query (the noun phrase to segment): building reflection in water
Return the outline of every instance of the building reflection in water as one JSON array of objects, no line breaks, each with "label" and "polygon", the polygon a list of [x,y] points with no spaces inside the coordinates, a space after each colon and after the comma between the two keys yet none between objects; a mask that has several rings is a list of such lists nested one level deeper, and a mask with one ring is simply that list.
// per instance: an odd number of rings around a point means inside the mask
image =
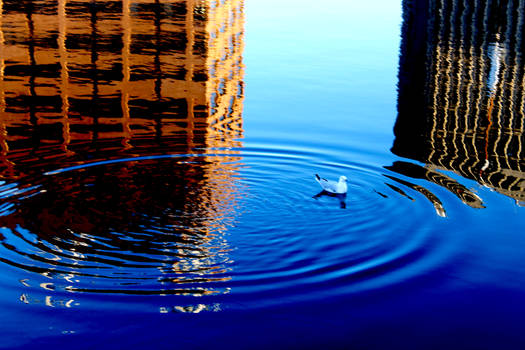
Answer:
[{"label": "building reflection in water", "polygon": [[483,207],[482,199],[452,179],[442,174],[439,170],[449,170],[487,186],[516,200],[518,204],[525,200],[525,90],[524,22],[525,0],[475,2],[463,0],[404,0],[401,52],[399,74],[398,117],[394,128],[395,138],[392,150],[397,155],[417,160],[425,164],[424,168],[403,162],[399,162],[387,168],[413,178],[424,178],[448,189],[460,198],[464,203],[477,208]]},{"label": "building reflection in water", "polygon": [[[0,0],[0,177],[8,187],[13,182],[34,194],[10,198],[0,224],[22,239],[26,230],[38,236],[36,246],[43,256],[31,255],[37,265],[3,261],[30,271],[71,281],[71,275],[96,280],[96,265],[136,268],[154,267],[163,271],[158,283],[180,283],[182,295],[197,282],[227,280],[228,246],[223,234],[233,222],[241,193],[238,177],[242,131],[244,14],[242,0],[121,0],[117,1],[91,0]],[[82,164],[144,156],[153,158],[141,161],[117,162],[82,170]],[[81,170],[65,172],[55,176],[42,176],[44,172],[77,165]],[[157,154],[198,154],[177,159],[156,159]],[[14,246],[13,250],[26,258],[29,254]],[[88,290],[71,284],[65,290]],[[91,272],[76,274],[83,269]],[[133,291],[140,293],[140,286]]]}]

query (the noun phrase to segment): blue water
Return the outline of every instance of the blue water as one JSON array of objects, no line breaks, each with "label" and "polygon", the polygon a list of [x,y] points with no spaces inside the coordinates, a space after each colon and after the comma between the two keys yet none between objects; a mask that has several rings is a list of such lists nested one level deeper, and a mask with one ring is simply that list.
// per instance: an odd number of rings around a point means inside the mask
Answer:
[{"label": "blue water", "polygon": [[[70,69],[70,119],[73,126],[70,140],[38,126],[57,120],[66,107],[34,98],[50,85],[61,85],[63,74],[46,79],[32,63],[18,64],[16,55],[5,57],[6,83],[30,77],[24,92],[3,84],[3,123],[8,126],[1,139],[11,146],[3,147],[0,190],[0,296],[2,348],[154,349],[340,349],[518,349],[525,344],[522,315],[525,311],[524,260],[523,158],[520,151],[501,150],[470,167],[480,178],[465,175],[463,170],[395,151],[394,144],[412,131],[414,155],[428,146],[415,140],[433,138],[417,129],[394,133],[405,111],[404,91],[412,92],[413,118],[432,108],[418,109],[418,79],[408,80],[409,90],[403,90],[406,68],[403,57],[411,50],[410,31],[402,32],[411,1],[350,2],[278,1],[239,1],[241,10],[231,12],[244,17],[242,42],[231,46],[242,50],[242,102],[234,102],[223,112],[226,119],[238,112],[242,130],[200,128],[200,120],[187,118],[175,107],[180,91],[168,86],[176,65],[168,55],[184,55],[184,49],[157,43],[157,54],[142,37],[132,37],[130,50],[150,63],[149,70],[131,79],[152,87],[150,94],[130,89],[131,136],[104,137],[107,127],[127,117],[113,111],[125,103],[109,103],[126,88],[118,86],[123,77],[96,73],[109,67],[110,53],[120,58],[121,47],[100,49],[108,40],[103,29],[119,21],[121,2],[101,7],[91,15],[92,41],[84,40],[88,60],[83,76]],[[130,16],[172,27],[182,26],[178,10],[185,1],[140,6],[132,1]],[[494,123],[499,128],[472,128],[443,137],[449,150],[457,134],[477,140],[505,137],[505,125]],[[2,27],[9,46],[32,47],[21,39],[28,27],[7,24],[9,14],[17,12],[6,0]],[[316,173],[333,180],[344,174],[349,179],[347,196],[331,196],[322,192],[314,177]],[[507,144],[523,139],[523,105],[515,103],[512,112],[522,116]],[[471,162],[470,154],[449,156],[434,141],[441,160]],[[38,0],[25,18],[45,13],[40,7],[56,3]],[[509,113],[507,108],[493,111],[488,103],[479,108],[492,118]],[[508,66],[523,70],[521,56],[505,60]],[[85,5],[71,1],[64,7],[71,17],[75,8]],[[520,102],[520,89],[514,96],[482,94]],[[213,99],[204,110],[211,115],[221,102]],[[125,38],[126,32],[115,24],[113,36]],[[482,84],[463,74],[464,86]],[[173,132],[181,121],[196,127]],[[209,82],[220,68],[208,66]],[[162,36],[153,35],[149,40],[154,46]],[[35,36],[43,35],[35,19]],[[184,89],[185,98],[200,98]],[[37,39],[34,51],[44,50]],[[218,90],[228,90],[226,79]],[[33,61],[45,60],[36,54]]]}]

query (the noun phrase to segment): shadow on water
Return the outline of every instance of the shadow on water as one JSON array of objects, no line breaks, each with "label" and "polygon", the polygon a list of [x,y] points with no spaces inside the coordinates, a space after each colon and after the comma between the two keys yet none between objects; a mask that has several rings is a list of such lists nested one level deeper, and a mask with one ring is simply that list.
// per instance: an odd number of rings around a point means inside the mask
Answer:
[{"label": "shadow on water", "polygon": [[[225,234],[237,216],[237,202],[243,197],[238,175],[242,162],[240,152],[242,135],[244,14],[242,1],[227,1],[219,3],[185,1],[136,3],[129,0],[107,2],[89,1],[26,1],[2,0],[1,4],[0,61],[0,195],[3,200],[1,221],[2,232],[2,262],[44,276],[44,280],[24,280],[24,285],[39,285],[45,290],[137,294],[170,294],[195,295],[226,292],[221,282],[229,281],[230,249]],[[30,302],[37,299],[24,294],[20,300]]]},{"label": "shadow on water", "polygon": [[339,205],[341,209],[346,209],[346,193],[344,194],[337,194],[328,192],[324,190],[312,197],[315,199],[317,199],[323,197],[337,198],[339,202]]},{"label": "shadow on water", "polygon": [[[404,0],[403,5],[403,19],[399,69],[398,98],[398,117],[394,128],[395,138],[392,150],[394,154],[423,163],[424,167],[403,161],[384,168],[412,179],[423,179],[447,189],[464,203],[474,208],[484,208],[483,200],[456,180],[442,173],[443,170],[453,172],[514,199],[518,205],[523,205],[525,198],[525,101],[524,22],[522,14],[525,10],[525,1],[491,1],[475,3],[464,1],[420,1]],[[437,196],[426,189],[389,175],[389,179],[421,193],[431,201],[440,216],[445,216],[446,212]]]}]

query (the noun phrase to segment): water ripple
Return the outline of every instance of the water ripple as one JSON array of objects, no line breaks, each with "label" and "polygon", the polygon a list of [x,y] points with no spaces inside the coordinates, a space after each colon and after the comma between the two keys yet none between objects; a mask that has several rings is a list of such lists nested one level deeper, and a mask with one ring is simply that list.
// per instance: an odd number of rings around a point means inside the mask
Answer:
[{"label": "water ripple", "polygon": [[[0,261],[20,271],[25,286],[55,293],[74,293],[85,296],[106,295],[127,295],[187,297],[207,296],[211,302],[232,307],[241,299],[253,307],[295,300],[314,299],[331,294],[339,295],[369,288],[384,288],[418,276],[429,270],[452,262],[450,254],[434,228],[443,215],[436,203],[443,203],[430,190],[388,167],[375,167],[308,150],[274,149],[252,147],[237,151],[216,149],[212,153],[166,154],[104,160],[47,170],[39,179],[2,184]],[[320,189],[312,177],[315,171],[332,178],[344,173],[349,179],[349,193],[344,197],[318,195]],[[226,297],[235,293],[235,302]]]}]

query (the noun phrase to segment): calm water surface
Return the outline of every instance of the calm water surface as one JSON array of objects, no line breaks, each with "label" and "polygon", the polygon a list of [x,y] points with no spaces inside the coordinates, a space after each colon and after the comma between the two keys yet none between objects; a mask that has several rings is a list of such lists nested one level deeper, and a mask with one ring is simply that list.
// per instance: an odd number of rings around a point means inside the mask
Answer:
[{"label": "calm water surface", "polygon": [[[524,0],[472,4],[466,1],[334,1],[174,1],[1,0],[0,65],[0,297],[2,348],[197,348],[494,349],[518,348],[525,343],[524,233],[525,159]],[[348,195],[336,197],[322,193],[313,176],[317,173],[333,180],[344,174],[350,179]]]}]

